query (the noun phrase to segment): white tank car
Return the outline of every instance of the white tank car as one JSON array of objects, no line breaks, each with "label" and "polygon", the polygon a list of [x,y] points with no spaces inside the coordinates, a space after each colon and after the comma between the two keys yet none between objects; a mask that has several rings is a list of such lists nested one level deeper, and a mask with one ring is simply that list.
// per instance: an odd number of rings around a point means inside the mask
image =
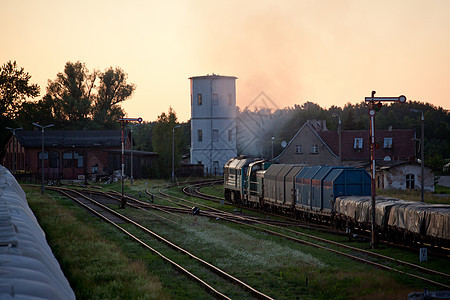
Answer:
[{"label": "white tank car", "polygon": [[28,205],[25,193],[10,172],[4,167],[0,165],[0,299],[75,299],[75,295],[61,269],[59,264],[47,243],[44,233]]}]

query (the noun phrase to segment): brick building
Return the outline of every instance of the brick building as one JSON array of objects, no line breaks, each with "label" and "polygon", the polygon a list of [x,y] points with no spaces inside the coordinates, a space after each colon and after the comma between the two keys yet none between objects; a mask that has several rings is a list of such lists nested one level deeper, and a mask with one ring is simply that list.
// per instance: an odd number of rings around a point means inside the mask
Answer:
[{"label": "brick building", "polygon": [[[121,170],[121,130],[75,130],[61,131],[49,130],[45,132],[44,145],[44,177],[49,180],[72,179],[80,179],[86,177],[94,179],[98,176],[110,175],[115,170]],[[41,158],[42,136],[41,131],[17,131],[14,135],[10,134],[4,149],[2,164],[11,170],[15,170],[31,172],[37,178],[41,177]],[[133,178],[142,178],[142,167],[151,165],[151,161],[158,155],[152,152],[133,151],[133,159],[134,163]],[[128,129],[124,132],[125,164],[125,174],[130,176],[131,148],[131,137]]]}]

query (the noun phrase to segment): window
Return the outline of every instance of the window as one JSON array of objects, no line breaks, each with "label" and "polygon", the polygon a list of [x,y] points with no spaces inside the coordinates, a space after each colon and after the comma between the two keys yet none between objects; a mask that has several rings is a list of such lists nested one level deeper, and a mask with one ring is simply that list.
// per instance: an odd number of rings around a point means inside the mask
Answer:
[{"label": "window", "polygon": [[212,141],[214,142],[218,142],[219,136],[219,131],[217,130],[212,130]]},{"label": "window", "polygon": [[362,149],[363,147],[363,138],[354,138],[354,149]]},{"label": "window", "polygon": [[198,142],[202,142],[203,138],[202,140],[202,130],[198,130],[197,133],[198,131]]},{"label": "window", "polygon": [[311,152],[309,153],[316,154],[318,153],[318,145],[312,145],[311,148]]},{"label": "window", "polygon": [[201,106],[202,104],[202,94],[199,94],[197,95],[198,99],[198,106]]},{"label": "window", "polygon": [[212,97],[212,104],[214,105],[218,105],[218,94],[213,94]]},{"label": "window", "polygon": [[228,130],[228,141],[232,141],[232,135],[233,131],[232,130]]},{"label": "window", "polygon": [[63,155],[63,168],[71,168],[73,164],[73,160],[72,156],[73,152],[64,152]]},{"label": "window", "polygon": [[232,94],[228,94],[228,105],[232,105],[233,103],[233,99]]},{"label": "window", "polygon": [[296,145],[295,148],[295,153],[298,154],[302,154],[303,152],[303,146],[301,145]]},{"label": "window", "polygon": [[51,168],[58,168],[59,166],[59,153],[55,151],[49,151],[49,163],[48,167]]},{"label": "window", "polygon": [[383,147],[387,149],[391,149],[392,147],[392,142],[393,138],[391,137],[389,138],[384,138],[384,145]]},{"label": "window", "polygon": [[415,185],[415,175],[413,174],[406,174],[406,189],[414,189]]}]

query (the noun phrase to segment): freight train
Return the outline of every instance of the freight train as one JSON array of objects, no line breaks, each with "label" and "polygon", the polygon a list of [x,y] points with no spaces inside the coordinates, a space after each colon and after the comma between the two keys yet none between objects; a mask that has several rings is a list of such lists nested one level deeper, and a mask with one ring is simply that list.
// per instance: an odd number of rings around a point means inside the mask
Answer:
[{"label": "freight train", "polygon": [[[342,229],[355,232],[362,232],[369,231],[371,227],[371,179],[367,170],[350,167],[336,166],[312,166],[288,164],[277,164],[264,160],[242,156],[231,158],[224,166],[224,195],[226,200],[238,204],[263,209],[268,211],[294,215],[298,218],[316,222],[325,222]],[[375,226],[377,237],[385,240],[406,241],[411,243],[428,244],[441,247],[450,248],[450,205],[436,205],[377,196],[375,208]]]}]

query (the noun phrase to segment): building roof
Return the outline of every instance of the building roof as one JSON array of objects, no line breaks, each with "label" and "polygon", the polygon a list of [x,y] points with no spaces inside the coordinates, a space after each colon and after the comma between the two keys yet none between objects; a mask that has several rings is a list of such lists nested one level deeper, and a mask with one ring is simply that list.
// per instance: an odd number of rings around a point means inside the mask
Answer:
[{"label": "building roof", "polygon": [[[375,158],[383,160],[387,155],[393,160],[408,160],[411,158],[416,156],[415,145],[415,131],[411,129],[403,130],[393,129],[395,130],[375,130],[375,141],[377,145],[375,149]],[[366,160],[370,158],[369,137],[369,130],[342,130],[342,160]],[[317,133],[335,154],[339,155],[339,137],[337,131],[318,131]],[[363,144],[362,149],[355,149],[354,144],[354,138],[362,138]],[[384,148],[384,138],[392,138],[392,148]]]},{"label": "building roof", "polygon": [[[44,146],[47,147],[117,147],[121,146],[121,130],[65,130],[59,131],[53,130],[49,130],[44,132]],[[20,131],[16,132],[17,139],[23,147],[41,147],[42,139],[42,131]],[[129,130],[124,130],[124,136],[128,136]]]},{"label": "building roof", "polygon": [[304,124],[297,132],[287,145],[278,156],[273,159],[276,161],[280,160],[279,159],[290,146],[296,139],[299,134],[305,129],[303,128],[309,128],[323,144],[326,148],[334,157],[338,157],[338,151],[334,152],[329,146],[325,140],[323,139],[319,133],[311,123],[310,121],[306,121]]},{"label": "building roof", "polygon": [[237,79],[237,77],[231,76],[226,76],[215,74],[214,73],[210,75],[209,74],[201,76],[196,76],[190,77],[187,79]]}]

